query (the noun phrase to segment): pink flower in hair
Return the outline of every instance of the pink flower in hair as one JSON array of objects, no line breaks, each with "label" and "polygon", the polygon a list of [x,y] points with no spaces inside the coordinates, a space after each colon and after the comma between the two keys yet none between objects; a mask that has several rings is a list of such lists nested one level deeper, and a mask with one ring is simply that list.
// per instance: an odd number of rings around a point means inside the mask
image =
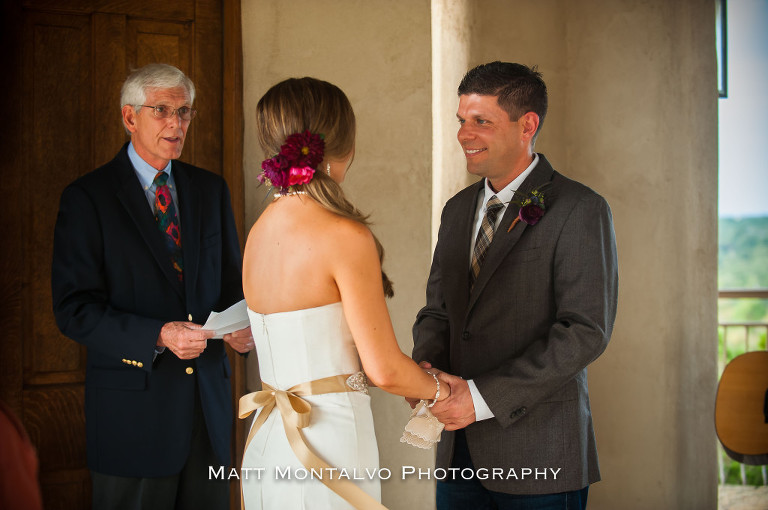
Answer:
[{"label": "pink flower in hair", "polygon": [[304,184],[309,182],[312,178],[315,172],[314,168],[308,167],[291,167],[289,171],[288,181],[290,186]]},{"label": "pink flower in hair", "polygon": [[289,187],[309,183],[313,177],[317,167],[322,162],[324,155],[324,142],[323,135],[314,134],[307,130],[302,133],[295,133],[287,137],[285,142],[281,147],[280,153],[262,162],[262,173],[258,176],[258,180],[279,189],[280,193],[287,193]]}]

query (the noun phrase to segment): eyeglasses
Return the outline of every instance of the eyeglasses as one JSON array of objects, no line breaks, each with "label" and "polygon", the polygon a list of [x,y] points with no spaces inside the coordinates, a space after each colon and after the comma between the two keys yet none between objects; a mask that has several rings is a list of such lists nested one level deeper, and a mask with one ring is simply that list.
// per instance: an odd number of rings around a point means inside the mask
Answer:
[{"label": "eyeglasses", "polygon": [[144,107],[153,109],[153,114],[155,118],[164,119],[172,117],[176,113],[181,120],[188,121],[192,120],[195,116],[197,111],[191,107],[185,106],[175,108],[165,105],[152,106],[148,105],[134,105],[134,107]]}]

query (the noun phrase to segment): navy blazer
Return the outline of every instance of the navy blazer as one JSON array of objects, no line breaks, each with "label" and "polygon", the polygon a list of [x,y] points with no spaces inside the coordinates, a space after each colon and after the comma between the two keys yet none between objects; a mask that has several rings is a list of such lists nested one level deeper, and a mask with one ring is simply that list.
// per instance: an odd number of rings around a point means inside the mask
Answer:
[{"label": "navy blazer", "polygon": [[[539,162],[518,190],[524,197],[536,188],[544,191],[547,210],[539,222],[532,226],[520,221],[510,229],[519,211],[519,204],[510,204],[501,220],[473,288],[469,287],[470,245],[478,196],[484,184],[482,180],[455,195],[445,205],[427,288],[427,304],[419,313],[413,329],[415,361],[428,360],[437,368],[473,381],[496,418],[473,423],[466,427],[467,444],[475,467],[488,469],[494,475],[480,481],[487,489],[514,494],[542,494],[578,490],[600,479],[587,385],[587,366],[605,350],[611,335],[617,308],[617,255],[611,211],[604,199],[590,189],[557,173],[541,153]],[[454,432],[444,432],[437,453],[437,467],[449,467],[453,456]]]},{"label": "navy blazer", "polygon": [[171,166],[177,189],[184,264],[184,280],[179,283],[147,199],[127,154],[127,143],[112,161],[73,182],[63,192],[55,228],[52,273],[53,308],[58,327],[67,336],[87,347],[85,402],[88,460],[89,469],[105,474],[132,477],[161,477],[179,473],[188,457],[194,421],[195,398],[198,391],[212,447],[223,466],[230,463],[230,438],[233,415],[230,385],[230,367],[222,340],[209,340],[206,350],[196,359],[182,361],[168,349],[155,358],[155,345],[163,324],[174,321],[204,322],[211,311],[220,311],[242,299],[241,254],[227,186],[220,176],[175,160]]}]

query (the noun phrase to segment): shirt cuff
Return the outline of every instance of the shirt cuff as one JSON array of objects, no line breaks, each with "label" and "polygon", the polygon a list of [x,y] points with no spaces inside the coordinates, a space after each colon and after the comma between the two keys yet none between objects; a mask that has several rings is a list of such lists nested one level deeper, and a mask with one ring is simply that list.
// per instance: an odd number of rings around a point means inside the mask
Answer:
[{"label": "shirt cuff", "polygon": [[475,411],[475,417],[476,421],[480,421],[496,417],[490,409],[478,390],[474,381],[470,379],[467,382],[469,388]]},{"label": "shirt cuff", "polygon": [[156,345],[154,348],[153,361],[153,362],[156,360],[157,356],[161,354],[165,351],[166,347],[164,346],[161,347]]}]

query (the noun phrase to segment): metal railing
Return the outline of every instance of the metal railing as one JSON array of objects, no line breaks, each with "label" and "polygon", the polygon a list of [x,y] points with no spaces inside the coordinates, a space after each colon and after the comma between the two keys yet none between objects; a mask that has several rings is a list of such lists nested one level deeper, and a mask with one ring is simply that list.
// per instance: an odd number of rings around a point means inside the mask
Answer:
[{"label": "metal railing", "polygon": [[[719,367],[718,380],[727,364],[738,355],[747,352],[767,349],[766,342],[768,335],[768,322],[760,321],[719,321],[718,332],[720,344],[719,349]],[[731,289],[718,291],[719,299],[763,299],[768,300],[768,289]],[[747,466],[739,462],[739,480],[742,485],[754,484],[754,480],[751,484],[748,479],[756,477],[762,478],[762,485],[768,485],[768,474],[765,466]],[[734,462],[725,452],[718,441],[718,460],[720,485],[726,483],[728,477],[726,463],[730,466]]]}]

